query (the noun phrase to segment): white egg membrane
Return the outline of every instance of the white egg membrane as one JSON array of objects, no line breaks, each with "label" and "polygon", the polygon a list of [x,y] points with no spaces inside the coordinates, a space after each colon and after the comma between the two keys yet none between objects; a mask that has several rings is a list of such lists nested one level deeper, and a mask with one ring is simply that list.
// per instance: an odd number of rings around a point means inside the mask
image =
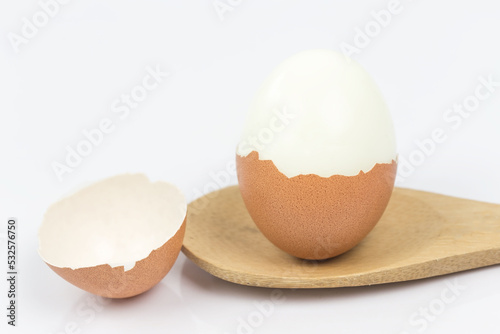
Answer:
[{"label": "white egg membrane", "polygon": [[183,223],[187,209],[187,204],[183,195],[176,186],[163,182],[152,183],[143,175],[119,175],[94,184],[63,199],[49,207],[39,231],[39,253],[44,261],[54,266],[74,269],[108,264],[112,267],[123,266],[125,271],[132,269],[137,262],[149,256],[152,251],[159,248],[175,235]]},{"label": "white egg membrane", "polygon": [[[277,66],[261,86],[251,106],[237,154],[246,157],[251,151],[258,151],[260,160],[271,160],[280,172],[290,178],[302,174],[314,174],[324,177],[335,175],[355,176],[362,172],[368,172],[378,163],[389,163],[396,158],[396,146],[394,130],[390,114],[379,89],[365,70],[356,62],[347,58],[342,54],[328,50],[311,50],[296,54]],[[293,112],[294,118],[285,115]]]}]

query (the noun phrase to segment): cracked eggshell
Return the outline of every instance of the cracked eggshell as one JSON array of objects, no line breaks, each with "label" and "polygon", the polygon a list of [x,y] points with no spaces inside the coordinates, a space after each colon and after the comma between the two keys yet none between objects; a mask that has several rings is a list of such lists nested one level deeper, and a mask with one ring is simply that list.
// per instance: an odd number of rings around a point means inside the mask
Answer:
[{"label": "cracked eggshell", "polygon": [[325,259],[344,253],[359,243],[371,230],[379,220],[387,205],[393,189],[397,166],[396,141],[390,113],[378,88],[366,71],[358,64],[339,53],[327,50],[310,50],[294,55],[276,67],[260,88],[252,104],[242,137],[236,152],[237,170],[240,189],[245,204],[253,220],[264,235],[279,248],[296,257],[307,259]]},{"label": "cracked eggshell", "polygon": [[164,182],[151,182],[143,175],[120,175],[93,184],[63,199],[49,207],[39,230],[39,254],[52,270],[69,282],[82,289],[97,295],[113,298],[124,298],[137,295],[148,290],[158,283],[169,271],[175,262],[181,249],[185,231],[187,204],[183,195],[174,185]]},{"label": "cracked eggshell", "polygon": [[245,157],[237,156],[239,187],[247,209],[260,231],[277,247],[294,256],[305,259],[317,260],[330,258],[346,252],[355,246],[373,229],[385,210],[392,192],[397,165],[395,161],[389,164],[377,164],[367,173],[361,172],[355,176],[333,175],[327,178],[313,174],[301,175],[289,178],[278,170],[272,161],[259,159],[258,153],[253,152]]}]

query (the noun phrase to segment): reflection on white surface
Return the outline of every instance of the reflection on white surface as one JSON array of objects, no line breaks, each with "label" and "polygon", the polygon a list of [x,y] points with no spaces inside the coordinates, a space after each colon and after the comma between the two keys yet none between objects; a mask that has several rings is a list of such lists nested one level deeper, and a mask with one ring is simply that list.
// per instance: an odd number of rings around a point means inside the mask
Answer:
[{"label": "reflection on white surface", "polygon": [[[482,298],[469,283],[479,276],[490,276],[484,283],[495,290],[494,275],[500,273],[500,268],[492,267],[440,277],[408,282],[367,287],[324,289],[274,289],[243,286],[224,281],[208,274],[188,260],[184,260],[180,290],[184,301],[189,307],[198,324],[199,333],[292,333],[315,332],[328,333],[335,332],[364,333],[374,331],[378,333],[422,333],[422,316],[414,317],[427,307],[433,319],[426,324],[425,332],[434,333],[433,326],[450,317],[457,309],[478,298]],[[448,298],[445,309],[438,314],[432,314],[437,301],[442,297],[444,291],[455,293],[449,289],[457,284],[460,288],[457,298]],[[278,290],[280,294],[280,302],[272,304],[272,297]],[[448,333],[451,328],[459,328],[452,323],[444,327]],[[496,291],[496,295],[500,298],[500,291]]]},{"label": "reflection on white surface", "polygon": [[175,332],[195,333],[196,329],[191,319],[189,310],[179,297],[165,282],[161,282],[152,289],[138,296],[126,299],[111,299],[98,297],[89,293],[85,293],[71,301],[65,308],[64,316],[56,327],[47,329],[53,333],[67,332],[98,333],[108,333],[112,332],[129,333],[152,333],[167,330]]}]

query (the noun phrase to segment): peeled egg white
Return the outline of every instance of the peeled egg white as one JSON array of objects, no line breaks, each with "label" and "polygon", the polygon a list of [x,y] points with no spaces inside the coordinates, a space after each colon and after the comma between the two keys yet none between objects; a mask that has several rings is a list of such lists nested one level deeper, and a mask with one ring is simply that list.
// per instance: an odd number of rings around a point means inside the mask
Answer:
[{"label": "peeled egg white", "polygon": [[250,109],[241,140],[237,148],[238,179],[243,199],[253,220],[266,237],[278,247],[295,256],[311,259],[324,259],[343,253],[358,244],[375,225],[384,211],[392,192],[396,170],[396,141],[391,117],[380,91],[370,76],[359,64],[339,53],[328,50],[312,50],[299,53],[287,59],[276,67],[258,90]]}]

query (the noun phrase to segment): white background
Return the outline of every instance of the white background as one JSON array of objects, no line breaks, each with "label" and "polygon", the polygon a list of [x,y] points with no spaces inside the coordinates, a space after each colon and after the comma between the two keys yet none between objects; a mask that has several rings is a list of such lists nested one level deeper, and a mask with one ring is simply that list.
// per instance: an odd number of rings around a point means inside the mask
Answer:
[{"label": "white background", "polygon": [[[102,0],[74,1],[61,6],[55,16],[15,52],[8,33],[21,34],[24,16],[30,20],[41,8],[36,0],[2,1],[0,8],[0,213],[2,238],[1,253],[5,254],[5,227],[8,216],[19,218],[19,326],[7,333],[61,333],[74,324],[81,333],[139,332],[200,333],[362,333],[493,333],[497,327],[500,303],[499,266],[413,282],[370,287],[295,291],[283,290],[284,302],[274,305],[272,311],[263,315],[255,303],[269,302],[272,290],[240,286],[211,277],[181,255],[172,270],[157,287],[138,297],[97,306],[95,312],[88,304],[92,296],[62,280],[43,263],[37,253],[37,230],[47,207],[66,193],[83,184],[124,172],[142,172],[154,180],[166,180],[177,184],[191,201],[210,187],[212,173],[223,171],[232,159],[249,104],[260,83],[280,61],[301,50],[320,48],[338,50],[342,42],[355,46],[356,31],[374,20],[370,12],[387,8],[389,1],[230,1],[232,10],[219,15],[210,1],[120,1]],[[399,13],[354,56],[377,80],[391,110],[396,128],[400,158],[418,157],[416,142],[429,138],[433,130],[441,127],[448,137],[418,166],[398,181],[398,185],[500,204],[500,112],[500,87],[454,130],[443,118],[447,110],[473,94],[481,76],[500,80],[500,7],[498,1],[419,1],[401,0]],[[51,166],[54,161],[64,162],[67,146],[74,147],[83,139],[82,130],[95,128],[103,118],[110,118],[116,128],[60,183]],[[113,102],[142,82],[147,66],[157,67],[172,74],[123,120],[111,110]],[[419,315],[423,308],[442,306],[441,295],[452,282],[465,287],[456,298],[427,321]],[[1,305],[7,303],[5,279],[1,279]],[[255,327],[243,329],[241,322],[258,322]],[[2,333],[8,327],[2,310]]]}]

